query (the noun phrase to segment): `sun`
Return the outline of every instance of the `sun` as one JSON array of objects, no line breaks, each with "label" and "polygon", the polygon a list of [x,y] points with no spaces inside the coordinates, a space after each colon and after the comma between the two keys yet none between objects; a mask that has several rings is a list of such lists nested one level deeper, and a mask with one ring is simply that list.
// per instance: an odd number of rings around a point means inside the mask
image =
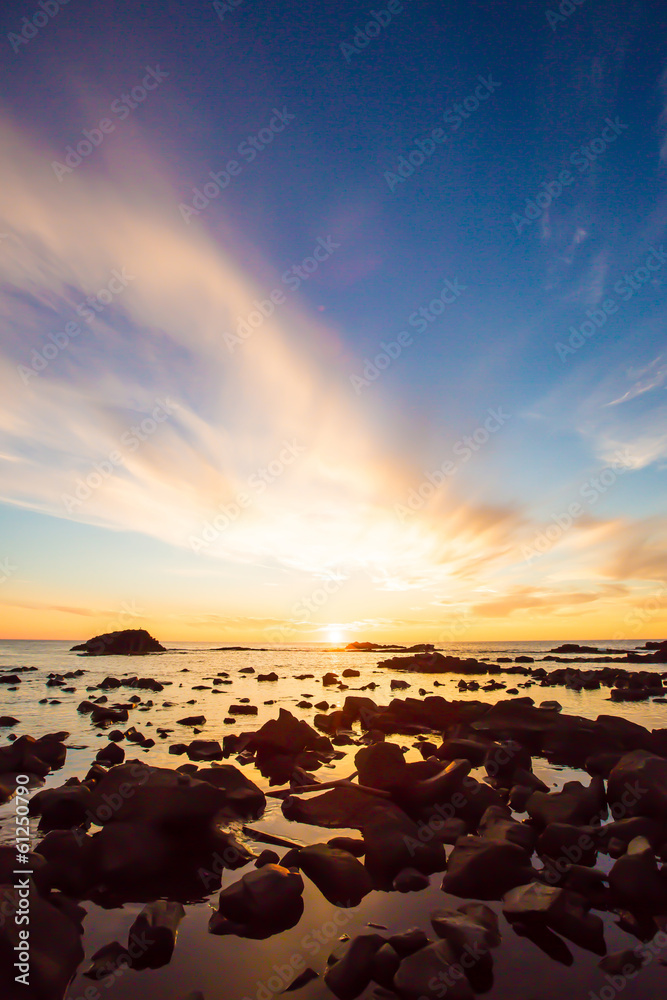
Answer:
[{"label": "sun", "polygon": [[344,635],[342,631],[338,629],[334,628],[329,628],[326,633],[328,642],[336,644],[341,643],[344,639]]}]

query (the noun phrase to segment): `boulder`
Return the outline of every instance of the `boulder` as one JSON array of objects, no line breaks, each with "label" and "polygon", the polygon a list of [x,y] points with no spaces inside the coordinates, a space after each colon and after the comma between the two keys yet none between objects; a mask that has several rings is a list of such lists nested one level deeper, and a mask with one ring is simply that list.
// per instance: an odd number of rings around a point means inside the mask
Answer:
[{"label": "boulder", "polygon": [[238,768],[233,765],[222,765],[210,768],[200,769],[196,772],[196,779],[211,784],[224,793],[225,798],[220,807],[220,811],[232,817],[257,818],[262,815],[266,807],[266,797],[259,787]]},{"label": "boulder", "polygon": [[45,830],[65,829],[80,826],[87,822],[92,801],[92,791],[89,785],[77,782],[76,784],[66,785],[56,788],[43,789],[31,797],[29,804],[29,811],[31,815],[41,816],[40,827]]},{"label": "boulder", "polygon": [[613,814],[617,818],[632,816],[645,816],[663,820],[667,814],[667,759],[641,749],[626,754],[610,772],[608,782],[607,795]]},{"label": "boulder", "polygon": [[604,781],[600,776],[593,776],[588,788],[578,781],[567,781],[560,792],[545,793],[538,790],[532,794],[526,805],[526,810],[536,824],[543,827],[551,823],[572,824],[589,824],[594,820],[605,816],[607,811]]},{"label": "boulder", "polygon": [[311,879],[328,901],[339,907],[348,907],[357,906],[373,887],[368,871],[353,855],[344,850],[320,843],[310,845],[297,852],[297,864],[307,877]]},{"label": "boulder", "polygon": [[[46,899],[41,896],[30,879],[29,961],[22,964],[20,947],[24,942],[25,925],[16,923],[17,914],[26,911],[14,885],[0,886],[0,905],[4,918],[0,923],[0,993],[7,1000],[17,1000],[28,996],[37,1000],[61,1000],[84,955],[81,939],[82,922],[86,915],[84,910],[59,894],[53,893]],[[29,978],[18,982],[15,977],[27,974]]]},{"label": "boulder", "polygon": [[667,914],[667,880],[658,867],[655,855],[648,840],[640,836],[631,841],[625,854],[616,860],[609,873],[609,885],[615,897],[621,905],[661,914]]},{"label": "boulder", "polygon": [[584,898],[568,890],[532,882],[510,890],[503,898],[503,913],[510,923],[547,927],[584,948],[602,955],[606,953],[603,922],[600,918],[588,913],[588,904]]},{"label": "boulder", "polygon": [[285,709],[280,709],[278,719],[270,720],[263,725],[257,732],[251,734],[248,739],[246,745],[251,750],[265,750],[275,753],[295,756],[305,750],[311,750],[323,752],[330,752],[332,748],[330,741],[316,732],[305,720],[298,720],[292,713]]},{"label": "boulder", "polygon": [[498,841],[506,841],[518,845],[531,854],[535,846],[536,832],[534,828],[524,823],[520,823],[513,819],[511,812],[504,806],[491,806],[484,813],[479,824],[479,835],[488,839]]},{"label": "boulder", "polygon": [[294,926],[303,914],[303,902],[302,895],[304,886],[302,876],[279,865],[270,864],[252,871],[220,892],[219,908],[209,921],[209,930],[215,934],[233,933],[252,938],[263,938]]},{"label": "boulder", "polygon": [[429,887],[430,881],[427,876],[423,874],[414,868],[405,868],[394,877],[392,884],[395,890],[402,893],[417,892]]},{"label": "boulder", "polygon": [[358,751],[355,756],[355,766],[359,773],[358,778],[359,784],[383,790],[390,790],[400,782],[406,767],[406,761],[402,750],[397,744],[389,742],[379,742]]},{"label": "boulder", "polygon": [[115,742],[111,742],[109,745],[99,750],[95,759],[100,763],[106,766],[112,766],[120,764],[125,760],[125,750]]},{"label": "boulder", "polygon": [[473,1000],[474,994],[469,981],[458,961],[456,953],[449,941],[440,940],[421,949],[403,960],[394,978],[394,989],[402,1000],[439,1000],[446,995],[449,1000]]},{"label": "boulder", "polygon": [[482,954],[499,945],[501,940],[497,915],[491,908],[483,904],[471,902],[463,904],[455,909],[442,909],[434,911],[429,918],[437,937],[448,940],[458,956],[466,951],[474,954]]},{"label": "boulder", "polygon": [[369,985],[373,973],[376,954],[385,943],[385,939],[377,934],[364,934],[356,936],[343,950],[343,956],[331,963],[324,975],[324,981],[331,992],[340,1000],[355,1000]]},{"label": "boulder", "polygon": [[71,647],[71,651],[81,652],[91,656],[104,655],[144,655],[150,653],[167,651],[166,649],[144,629],[126,629],[103,634],[94,637],[81,644]]},{"label": "boulder", "polygon": [[499,899],[512,888],[524,884],[537,874],[530,865],[529,855],[521,847],[508,841],[493,841],[483,837],[467,836],[458,840],[448,860],[448,869],[443,879],[442,886],[443,891],[458,896],[486,900]]},{"label": "boulder", "polygon": [[404,868],[414,868],[426,875],[445,870],[447,862],[443,844],[434,839],[421,839],[418,825],[396,806],[390,803],[370,804],[367,799],[364,816],[360,819],[365,847],[365,864],[376,887],[390,889],[395,878]]},{"label": "boulder", "polygon": [[187,756],[192,761],[215,761],[222,760],[223,756],[223,752],[219,742],[214,740],[193,740],[187,748]]},{"label": "boulder", "polygon": [[[156,969],[170,963],[175,945],[178,927],[185,914],[183,906],[177,902],[162,900],[157,900],[145,906],[131,926],[128,937],[128,950],[132,958],[132,967],[137,970],[146,969]],[[132,949],[133,944],[138,953],[135,958],[135,953]]]}]

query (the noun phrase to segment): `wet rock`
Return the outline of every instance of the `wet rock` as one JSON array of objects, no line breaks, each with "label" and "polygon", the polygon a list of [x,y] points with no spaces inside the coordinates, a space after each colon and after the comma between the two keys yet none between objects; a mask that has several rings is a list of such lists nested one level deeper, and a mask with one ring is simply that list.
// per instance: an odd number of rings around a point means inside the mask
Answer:
[{"label": "wet rock", "polygon": [[223,792],[225,797],[220,807],[221,811],[231,816],[239,816],[251,818],[257,818],[262,815],[266,807],[266,797],[259,787],[238,768],[233,765],[222,765],[205,769],[199,769],[196,774],[197,780],[208,782]]},{"label": "wet rock", "polygon": [[304,751],[309,750],[321,752],[328,752],[332,750],[330,741],[316,732],[305,720],[299,720],[292,713],[285,709],[280,709],[278,719],[270,720],[263,725],[257,732],[250,735],[246,743],[247,747],[252,750],[260,749],[275,753],[295,756]]},{"label": "wet rock", "polygon": [[261,851],[255,862],[255,867],[260,868],[264,867],[268,864],[278,864],[280,860],[279,855],[274,850],[266,849]]},{"label": "wet rock", "polygon": [[462,738],[449,738],[443,742],[441,746],[435,750],[434,754],[438,759],[450,761],[458,759],[466,759],[475,767],[483,764],[489,751],[489,745],[472,739]]},{"label": "wet rock", "polygon": [[198,726],[205,725],[207,720],[202,714],[198,716],[193,716],[185,717],[179,720],[176,720],[178,724],[186,726]]},{"label": "wet rock", "polygon": [[536,874],[532,868],[527,853],[518,845],[505,841],[498,842],[475,836],[466,836],[458,840],[448,860],[448,869],[442,883],[443,891],[458,896],[487,900],[500,898],[512,888],[526,883]]},{"label": "wet rock", "polygon": [[74,898],[84,898],[94,884],[95,874],[92,853],[92,838],[78,830],[53,830],[47,834],[37,846],[37,852],[45,862],[39,873],[39,880],[50,889],[56,889]]},{"label": "wet rock", "polygon": [[445,995],[451,1000],[473,1000],[474,993],[449,941],[441,940],[427,946],[404,959],[394,977],[394,988],[402,1000],[435,1000]]},{"label": "wet rock", "polygon": [[667,879],[661,873],[658,867],[656,857],[648,841],[643,837],[635,837],[628,846],[626,854],[616,860],[609,873],[609,884],[614,895],[621,904],[658,913],[667,913]]},{"label": "wet rock", "polygon": [[258,674],[256,678],[258,682],[274,682],[279,680],[279,676],[273,671],[266,674]]},{"label": "wet rock", "polygon": [[457,954],[467,951],[473,954],[481,954],[499,946],[501,939],[497,915],[491,908],[480,903],[464,903],[456,909],[442,909],[434,911],[431,915],[431,923],[437,936],[449,941]]},{"label": "wet rock", "polygon": [[550,823],[579,824],[589,824],[593,819],[606,815],[606,801],[604,781],[600,776],[594,776],[587,788],[580,781],[569,781],[564,784],[562,791],[545,793],[536,790],[526,804],[526,810],[536,824],[547,827]]},{"label": "wet rock", "polygon": [[632,949],[626,949],[608,955],[600,961],[599,968],[604,972],[610,976],[616,976],[621,975],[627,978],[631,977],[644,964],[644,960]]},{"label": "wet rock", "polygon": [[107,707],[103,705],[95,705],[91,712],[91,722],[95,725],[103,725],[109,722],[116,723],[127,722],[129,717],[128,709],[124,707]]},{"label": "wet rock", "polygon": [[374,955],[373,960],[371,974],[371,979],[375,982],[389,990],[393,989],[393,985],[394,976],[398,969],[402,958],[389,942],[385,942]]},{"label": "wet rock", "polygon": [[232,716],[245,715],[258,715],[258,707],[247,704],[236,704],[230,706],[228,710]]},{"label": "wet rock", "polygon": [[[67,987],[84,956],[84,951],[81,942],[82,922],[86,915],[85,911],[59,894],[53,892],[47,900],[40,895],[31,879],[30,882],[29,961],[22,964],[20,946],[24,944],[24,935],[19,934],[26,926],[16,923],[18,914],[25,911],[17,890],[13,885],[0,886],[0,902],[4,918],[0,924],[0,994],[8,1000],[17,1000],[21,997],[33,997],[37,1000],[60,1000],[65,994]],[[28,974],[28,979],[17,983],[16,976]]]},{"label": "wet rock", "polygon": [[115,742],[111,742],[108,746],[101,749],[96,755],[95,760],[107,766],[113,766],[122,763],[125,757],[125,750]]},{"label": "wet rock", "polygon": [[191,761],[216,761],[223,759],[223,752],[219,742],[215,740],[193,740],[190,744],[186,751],[188,756]]},{"label": "wet rock", "polygon": [[552,823],[544,828],[537,842],[537,851],[540,856],[552,859],[565,859],[569,862],[575,864],[594,865],[597,855],[597,831],[591,826],[579,826],[563,823]]},{"label": "wet rock", "polygon": [[427,946],[431,941],[426,934],[421,928],[413,928],[406,931],[390,936],[388,943],[394,948],[401,958],[408,956]]},{"label": "wet rock", "polygon": [[339,1000],[355,1000],[369,985],[373,972],[375,955],[385,943],[385,939],[376,934],[366,934],[355,937],[346,948],[343,957],[330,966],[325,973],[324,980],[327,986]]},{"label": "wet rock", "polygon": [[219,909],[209,921],[209,930],[215,934],[235,933],[247,937],[262,938],[294,926],[303,914],[303,881],[302,876],[278,865],[267,865],[248,874],[222,891],[219,898]]},{"label": "wet rock", "polygon": [[362,857],[365,853],[365,845],[363,840],[350,837],[341,836],[332,838],[327,842],[330,847],[337,848],[346,851],[356,857]]},{"label": "wet rock", "polygon": [[178,927],[185,914],[183,906],[177,902],[158,900],[145,906],[131,926],[128,937],[128,950],[132,956],[132,945],[134,944],[140,953],[132,959],[132,967],[137,970],[146,969],[156,969],[168,964],[171,959],[175,945]]},{"label": "wet rock", "polygon": [[89,807],[99,823],[131,822],[179,829],[206,825],[226,803],[226,793],[207,782],[195,779],[186,774],[165,768],[152,767],[135,759],[113,768],[104,775],[92,790]]},{"label": "wet rock", "polygon": [[0,727],[12,727],[19,724],[19,720],[11,716],[0,716]]},{"label": "wet rock", "polygon": [[650,819],[642,816],[637,816],[610,822],[601,827],[597,832],[600,849],[606,849],[612,840],[619,841],[623,847],[620,853],[624,853],[631,841],[637,837],[643,837],[647,839],[652,848],[656,850],[663,844],[667,842],[667,820]]},{"label": "wet rock", "polygon": [[365,864],[376,886],[387,888],[391,887],[394,877],[405,868],[415,868],[426,875],[445,870],[447,862],[443,844],[435,840],[421,839],[418,825],[393,804],[370,804],[367,799],[363,816],[355,822],[361,822],[365,849]]},{"label": "wet rock", "polygon": [[347,668],[343,670],[342,675],[344,678],[359,677],[360,675],[360,671],[353,668]]},{"label": "wet rock", "polygon": [[86,977],[98,982],[107,978],[123,968],[131,968],[132,960],[126,948],[117,941],[113,941],[103,946],[91,956],[91,964],[83,973]]},{"label": "wet rock", "polygon": [[610,806],[618,808],[623,816],[645,816],[663,820],[667,814],[667,760],[644,750],[635,750],[625,755],[612,770],[609,775],[607,793]]},{"label": "wet rock", "polygon": [[588,913],[588,905],[583,897],[564,889],[535,883],[531,883],[510,890],[503,898],[503,913],[508,921],[547,927],[584,948],[602,955],[606,953],[603,922],[600,918]]},{"label": "wet rock", "polygon": [[405,868],[394,877],[392,885],[395,890],[402,893],[415,892],[421,891],[430,886],[430,881],[425,875],[413,868]]},{"label": "wet rock", "polygon": [[92,790],[87,784],[77,783],[50,789],[45,789],[32,796],[29,803],[29,814],[41,817],[40,824],[41,828],[46,830],[63,829],[80,826],[86,822],[92,801]]},{"label": "wet rock", "polygon": [[325,686],[330,686],[334,685],[338,683],[338,678],[336,674],[332,672],[327,672],[322,679],[322,684]]},{"label": "wet rock", "polygon": [[69,734],[55,734],[36,739],[28,735],[21,736],[6,746],[0,747],[0,773],[26,773],[40,777],[44,777],[52,770],[61,767],[65,760],[67,749],[58,736],[65,738]]},{"label": "wet rock", "polygon": [[373,888],[370,875],[364,866],[351,854],[346,851],[321,843],[311,845],[302,849],[297,852],[297,864],[307,877],[311,879],[328,901],[339,907],[357,906],[361,901]]},{"label": "wet rock", "polygon": [[291,992],[300,989],[308,983],[315,979],[319,978],[317,974],[312,968],[308,967],[296,976],[293,981],[280,992],[282,993]]},{"label": "wet rock", "polygon": [[355,766],[359,773],[359,784],[383,790],[390,790],[399,783],[406,767],[406,761],[402,750],[397,744],[389,742],[380,742],[364,748],[358,751],[355,756]]},{"label": "wet rock", "polygon": [[87,655],[95,656],[102,655],[143,655],[149,653],[166,651],[166,649],[144,629],[127,629],[99,635],[92,638],[81,644],[71,647],[71,651],[83,652]]},{"label": "wet rock", "polygon": [[514,820],[509,809],[503,806],[493,806],[486,810],[479,823],[479,835],[491,840],[502,841],[507,841],[518,845],[531,854],[534,848],[536,840],[536,832],[534,828],[524,823],[520,823]]}]

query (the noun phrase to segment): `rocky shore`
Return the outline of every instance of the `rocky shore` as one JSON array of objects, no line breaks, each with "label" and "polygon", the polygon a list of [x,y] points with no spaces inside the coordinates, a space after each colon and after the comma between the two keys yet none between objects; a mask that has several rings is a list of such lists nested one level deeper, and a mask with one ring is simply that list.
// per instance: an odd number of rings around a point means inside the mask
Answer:
[{"label": "rocky shore", "polygon": [[[167,679],[107,676],[91,686],[77,708],[92,730],[107,737],[84,773],[58,786],[50,778],[67,760],[69,732],[17,736],[0,748],[0,792],[10,799],[19,774],[31,776],[30,815],[39,821],[39,834],[29,853],[33,989],[40,1000],[62,1000],[84,957],[86,902],[107,908],[143,904],[125,940],[111,940],[94,953],[84,975],[98,984],[120,966],[135,971],[164,967],[172,958],[187,905],[215,897],[207,933],[259,942],[307,920],[304,888],[309,883],[329,902],[346,911],[372,893],[417,894],[438,881],[443,904],[427,912],[431,933],[406,925],[400,933],[384,934],[376,927],[337,942],[324,964],[296,972],[289,987],[296,991],[319,979],[338,1000],[353,1000],[371,986],[377,999],[421,1000],[446,996],[467,999],[492,988],[495,962],[510,935],[527,939],[542,952],[546,977],[551,963],[573,964],[573,947],[596,955],[602,970],[642,969],[641,948],[661,938],[667,919],[667,729],[650,729],[611,713],[588,719],[563,712],[555,698],[537,705],[531,696],[466,701],[425,694],[378,703],[365,693],[345,695],[339,708],[322,699],[313,705],[312,724],[283,709],[255,730],[239,725],[257,709],[245,698],[228,709],[237,731],[175,741],[170,730],[153,729],[185,763],[172,767],[153,766],[135,755],[156,745],[135,723],[140,710],[150,726],[151,696],[165,691]],[[587,670],[463,660],[420,648],[378,666],[434,674],[492,675],[485,683],[493,691],[501,672],[523,677],[533,686],[597,685],[613,692],[662,691],[663,674],[612,666]],[[15,919],[22,904],[14,879],[16,849],[0,846],[0,983],[3,997],[26,996],[14,981],[12,954],[20,943]],[[285,821],[309,827],[313,841],[305,844],[253,828],[274,801]],[[541,761],[577,769],[582,774],[555,792],[533,769]],[[609,954],[604,919],[611,917],[639,944]],[[194,713],[178,721],[196,737],[207,727],[206,716]],[[346,776],[328,781],[317,773],[340,762]],[[346,684],[334,675],[324,675],[323,688],[345,692]],[[64,690],[84,671],[48,678]],[[250,765],[269,782],[263,789],[243,772]],[[206,688],[222,690],[231,677],[223,670]],[[15,729],[19,721],[6,715],[0,724]],[[259,674],[256,683],[279,679]]]}]

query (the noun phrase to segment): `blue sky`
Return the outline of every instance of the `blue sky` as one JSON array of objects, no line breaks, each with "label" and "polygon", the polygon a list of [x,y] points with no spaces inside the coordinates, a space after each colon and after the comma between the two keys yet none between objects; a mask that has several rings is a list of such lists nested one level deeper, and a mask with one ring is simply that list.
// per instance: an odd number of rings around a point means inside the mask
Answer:
[{"label": "blue sky", "polygon": [[[667,91],[660,3],[355,3],[306,10],[295,3],[71,3],[7,4],[2,15],[2,190],[0,196],[2,443],[1,557],[14,567],[0,586],[4,635],[69,637],[117,622],[131,602],[140,621],[168,638],[441,638],[562,637],[623,634],[662,638],[667,567],[665,493],[667,349],[665,345]],[[305,616],[302,605],[325,581],[327,599]],[[431,493],[433,473],[449,461],[454,467]],[[583,507],[565,530],[566,511],[575,502]]]}]

